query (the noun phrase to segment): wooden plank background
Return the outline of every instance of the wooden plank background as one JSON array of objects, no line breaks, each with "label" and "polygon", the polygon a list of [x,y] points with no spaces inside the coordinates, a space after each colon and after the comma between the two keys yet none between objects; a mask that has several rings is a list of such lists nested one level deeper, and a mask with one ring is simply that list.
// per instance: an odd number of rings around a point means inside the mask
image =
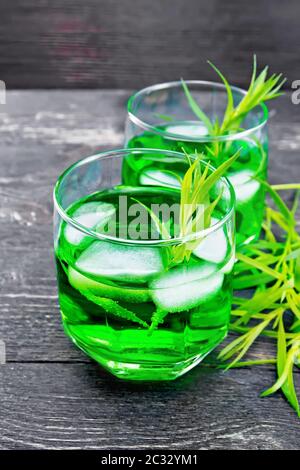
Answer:
[{"label": "wooden plank background", "polygon": [[[6,341],[7,363],[0,366],[0,449],[42,448],[59,449],[126,449],[130,448],[213,449],[300,449],[300,422],[280,393],[262,401],[258,394],[276,378],[272,366],[223,372],[202,365],[172,384],[132,385],[115,380],[73,346],[63,333],[60,322],[52,248],[52,187],[57,177],[64,168],[85,155],[123,145],[125,105],[131,89],[181,77],[211,79],[216,77],[204,61],[208,58],[215,62],[234,83],[245,87],[248,82],[252,56],[256,51],[261,65],[269,63],[273,72],[283,72],[290,81],[300,79],[300,1],[294,0],[144,0],[0,0],[0,79],[5,81],[8,89],[69,88],[109,88],[115,91],[62,90],[8,91],[6,105],[0,107],[0,264],[0,340]],[[300,123],[300,106],[293,105],[288,95],[271,105],[270,134],[270,180],[274,183],[299,181]],[[257,342],[249,357],[261,358],[275,350],[268,340]],[[296,377],[296,388],[300,387],[300,373]]]},{"label": "wooden plank background", "polygon": [[[259,398],[259,393],[275,381],[274,366],[230,370],[225,373],[207,366],[213,361],[213,355],[209,355],[206,362],[175,382],[149,385],[124,383],[110,376],[75,347],[63,333],[58,306],[52,243],[52,187],[62,170],[82,157],[95,152],[123,146],[123,130],[126,113],[124,106],[131,91],[88,90],[8,91],[7,104],[0,107],[0,266],[0,340],[6,341],[7,363],[0,366],[0,449],[167,449],[300,449],[300,421],[280,393],[265,399]],[[299,181],[300,123],[300,108],[291,103],[290,96],[286,96],[271,104],[270,135],[270,180],[274,183]],[[269,357],[274,348],[270,341],[260,339],[249,356],[254,358]],[[300,373],[296,373],[296,388],[300,391]]]},{"label": "wooden plank background", "polygon": [[223,70],[234,83],[244,86],[248,83],[253,53],[257,53],[260,65],[269,64],[273,72],[283,72],[290,81],[300,78],[300,0],[225,0],[26,0],[0,0],[0,79],[5,81],[8,88],[139,88],[156,82],[177,79],[182,76],[187,79],[212,79],[216,76],[206,63],[206,59],[210,59]]}]

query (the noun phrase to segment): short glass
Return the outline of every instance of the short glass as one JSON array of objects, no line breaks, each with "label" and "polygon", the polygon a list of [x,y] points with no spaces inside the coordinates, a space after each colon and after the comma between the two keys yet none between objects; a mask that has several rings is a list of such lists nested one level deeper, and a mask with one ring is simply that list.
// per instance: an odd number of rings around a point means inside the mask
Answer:
[{"label": "short glass", "polygon": [[[169,380],[178,377],[200,362],[227,334],[232,298],[232,270],[234,262],[234,190],[226,178],[220,178],[211,190],[211,196],[222,194],[212,216],[210,227],[193,233],[192,237],[178,238],[176,209],[180,199],[180,190],[162,185],[151,186],[146,183],[125,185],[123,177],[124,161],[129,158],[158,160],[166,165],[178,164],[183,171],[183,155],[177,152],[148,149],[123,149],[95,155],[79,161],[69,168],[59,177],[54,190],[54,243],[57,271],[59,300],[63,324],[66,333],[78,347],[117,377],[134,380]],[[159,234],[158,225],[148,211],[154,208],[170,212],[158,212],[159,220],[170,221],[172,239],[162,239]],[[174,264],[170,264],[171,255],[182,248],[184,242],[190,249],[190,257]],[[208,164],[201,161],[202,170]],[[214,169],[209,166],[209,174]]]},{"label": "short glass", "polygon": [[[205,126],[195,115],[191,109],[180,81],[159,84],[143,89],[129,99],[126,129],[125,146],[129,148],[154,148],[180,151],[184,148],[187,152],[204,151],[212,165],[216,167],[240,148],[240,157],[230,169],[226,175],[235,189],[237,202],[236,215],[237,245],[249,242],[259,237],[263,219],[265,195],[264,187],[257,179],[265,180],[267,176],[268,150],[267,128],[268,110],[264,104],[249,112],[242,124],[243,129],[233,133],[216,137],[209,136]],[[186,81],[192,95],[203,110],[212,119],[218,119],[221,123],[227,103],[227,93],[223,84],[203,81]],[[164,174],[163,162],[136,161],[128,159],[126,173],[128,177],[127,182],[134,183],[142,179],[147,179],[154,184],[162,178],[167,181],[169,176]],[[244,90],[232,86],[234,105],[238,104],[245,94]],[[214,158],[208,149],[213,150]]]}]

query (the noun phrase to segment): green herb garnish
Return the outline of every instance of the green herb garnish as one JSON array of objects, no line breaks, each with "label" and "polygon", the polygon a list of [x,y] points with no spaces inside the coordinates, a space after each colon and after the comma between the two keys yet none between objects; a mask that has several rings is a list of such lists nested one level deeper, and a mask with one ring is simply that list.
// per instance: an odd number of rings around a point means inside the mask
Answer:
[{"label": "green herb garnish", "polygon": [[227,94],[227,104],[222,123],[217,119],[211,120],[200,107],[192,96],[186,83],[182,79],[182,85],[191,109],[194,113],[205,125],[210,136],[218,137],[242,130],[241,125],[247,114],[253,109],[264,102],[274,99],[282,94],[280,90],[287,79],[282,79],[282,74],[274,74],[267,78],[268,66],[265,67],[259,75],[257,75],[257,64],[256,57],[254,54],[252,76],[249,87],[245,95],[235,107],[234,103],[233,92],[229,83],[225,77],[215,65],[208,61],[209,65],[214,69],[224,83]]},{"label": "green herb garnish", "polygon": [[[210,194],[212,188],[222,176],[223,176],[238,157],[240,152],[239,150],[212,172],[207,164],[202,172],[201,165],[203,159],[207,159],[206,155],[197,153],[193,156],[188,154],[183,148],[189,167],[182,179],[178,175],[181,185],[180,198],[179,231],[179,237],[183,242],[167,247],[168,253],[169,267],[190,259],[191,254],[203,239],[199,235],[199,229],[204,230],[210,227],[211,219],[213,212],[222,196],[222,192],[213,200]],[[172,236],[169,222],[161,221],[154,212],[139,201],[134,199],[138,203],[144,207],[150,215],[162,239],[171,240]]]},{"label": "green herb garnish", "polygon": [[[260,364],[276,364],[278,378],[274,385],[264,392],[262,396],[270,395],[280,389],[300,417],[300,410],[293,380],[293,369],[300,365],[300,290],[299,277],[300,255],[300,235],[297,230],[295,215],[299,195],[297,191],[293,206],[289,209],[277,191],[282,190],[300,189],[300,184],[273,185],[263,182],[275,206],[267,205],[264,226],[264,238],[240,249],[237,255],[238,262],[236,266],[234,282],[234,289],[254,289],[251,299],[247,294],[234,297],[234,306],[232,314],[231,330],[241,334],[221,351],[219,358],[224,361],[230,360],[226,368],[239,367]],[[277,356],[256,360],[241,361],[256,340],[260,335],[272,338],[277,344]]]},{"label": "green herb garnish", "polygon": [[[208,61],[209,65],[213,68],[221,79],[225,86],[227,94],[227,104],[222,121],[217,117],[211,119],[201,108],[192,95],[187,85],[183,79],[181,80],[183,89],[191,109],[195,115],[206,127],[208,136],[213,139],[211,143],[206,145],[207,152],[212,160],[225,161],[233,152],[232,148],[235,140],[223,141],[218,140],[218,137],[234,134],[243,131],[243,122],[247,115],[251,110],[265,102],[278,97],[283,94],[280,90],[287,79],[282,78],[282,74],[273,74],[267,79],[268,65],[257,76],[257,64],[256,57],[254,54],[253,63],[253,71],[249,87],[244,96],[236,106],[234,103],[234,92],[225,76],[221,72],[214,64]],[[260,149],[262,157],[262,161],[257,173],[258,174],[264,163],[266,156],[263,146],[254,135],[250,134],[247,139],[254,141],[252,143]]]},{"label": "green herb garnish", "polygon": [[212,200],[210,194],[211,189],[216,183],[220,177],[224,175],[238,157],[240,152],[238,151],[215,170],[209,174],[209,168],[207,165],[202,173],[200,160],[206,157],[202,154],[198,155],[192,164],[189,156],[186,152],[186,156],[190,164],[190,168],[186,172],[182,181],[181,189],[180,208],[180,237],[187,240],[180,244],[172,247],[172,261],[175,263],[181,263],[184,259],[188,261],[193,250],[195,250],[202,240],[201,237],[194,237],[197,232],[197,227],[201,227],[201,229],[206,229],[210,226],[212,213],[223,195],[220,193],[216,199]]}]

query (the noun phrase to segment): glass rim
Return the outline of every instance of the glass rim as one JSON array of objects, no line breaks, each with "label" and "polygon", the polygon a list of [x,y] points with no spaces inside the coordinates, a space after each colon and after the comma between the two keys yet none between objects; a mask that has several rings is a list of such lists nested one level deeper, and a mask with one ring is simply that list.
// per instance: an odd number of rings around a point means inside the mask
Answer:
[{"label": "glass rim", "polygon": [[[181,81],[177,81],[163,82],[146,87],[131,95],[127,103],[127,110],[129,117],[132,122],[145,130],[147,130],[165,137],[170,140],[183,140],[191,142],[204,142],[227,141],[235,140],[238,138],[242,138],[263,128],[267,123],[269,114],[268,109],[265,103],[260,103],[256,108],[261,108],[263,112],[263,116],[259,124],[238,132],[231,134],[224,134],[220,136],[204,136],[194,137],[163,131],[157,127],[146,122],[141,119],[134,113],[133,108],[136,99],[147,92],[157,91],[174,87],[181,86]],[[212,81],[198,80],[184,80],[187,85],[193,85],[209,86],[221,89],[226,92],[226,86],[222,83]],[[247,92],[246,90],[236,86],[231,86],[232,90],[245,96]]]},{"label": "glass rim", "polygon": [[[236,201],[234,189],[231,183],[225,176],[221,176],[218,180],[223,182],[229,191],[229,208],[224,216],[220,220],[209,227],[194,233],[189,236],[179,237],[175,237],[170,239],[156,240],[139,240],[125,239],[102,234],[86,227],[82,224],[78,223],[74,218],[68,215],[66,211],[59,202],[59,194],[60,188],[65,178],[74,170],[79,167],[93,162],[97,160],[108,159],[115,157],[119,158],[129,153],[131,154],[148,152],[180,158],[185,158],[184,154],[179,152],[160,149],[144,148],[130,148],[128,149],[117,149],[99,153],[80,159],[65,169],[57,179],[53,191],[53,197],[54,207],[64,221],[76,229],[95,239],[117,243],[130,245],[149,246],[160,246],[173,245],[190,241],[203,237],[203,238],[219,229],[231,218],[235,208],[235,201]],[[210,170],[214,171],[216,169],[210,163],[200,160],[201,164],[208,166]],[[193,157],[197,155],[191,155]]]}]

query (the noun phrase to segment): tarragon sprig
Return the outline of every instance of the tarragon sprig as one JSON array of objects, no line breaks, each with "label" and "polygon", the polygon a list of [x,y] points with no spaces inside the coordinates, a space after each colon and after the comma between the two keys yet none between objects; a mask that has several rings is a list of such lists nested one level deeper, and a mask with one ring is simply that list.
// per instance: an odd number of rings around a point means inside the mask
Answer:
[{"label": "tarragon sprig", "polygon": [[[249,87],[245,94],[238,104],[234,104],[234,91],[226,78],[218,68],[208,60],[209,65],[214,69],[224,84],[227,94],[227,105],[222,120],[217,117],[210,118],[201,108],[192,95],[187,85],[183,79],[181,80],[183,89],[190,107],[197,118],[203,123],[207,130],[207,135],[212,138],[211,142],[206,144],[206,149],[212,159],[220,161],[226,160],[233,152],[234,140],[227,140],[221,141],[219,137],[237,133],[244,130],[242,126],[244,120],[249,112],[256,107],[265,102],[278,97],[282,94],[281,89],[286,80],[282,78],[282,74],[274,74],[267,78],[268,70],[267,66],[262,70],[260,74],[257,74],[257,61],[254,54],[253,65],[253,71]],[[253,134],[249,134],[248,139],[253,141],[253,145],[259,147],[262,157],[262,167],[265,154],[263,147],[257,140]]]},{"label": "tarragon sprig", "polygon": [[[180,243],[170,245],[167,249],[168,251],[169,267],[180,263],[185,260],[188,261],[192,253],[197,247],[202,240],[199,232],[210,227],[212,215],[222,196],[222,191],[213,200],[210,193],[212,188],[217,182],[227,171],[239,156],[240,150],[239,150],[212,172],[208,164],[202,171],[202,164],[201,160],[207,159],[206,155],[197,153],[190,155],[183,149],[188,163],[188,168],[182,179],[180,177],[180,203],[179,218],[178,222]],[[170,221],[162,221],[153,211],[138,200],[133,199],[145,208],[151,217],[162,239],[168,240],[172,240],[171,227]]]},{"label": "tarragon sprig", "polygon": [[202,240],[197,233],[199,226],[203,230],[209,227],[211,222],[211,217],[215,208],[222,197],[222,192],[213,200],[211,200],[210,192],[212,188],[220,178],[224,175],[238,157],[240,152],[239,150],[212,172],[207,165],[202,173],[201,167],[201,159],[205,158],[205,155],[196,153],[197,157],[192,163],[189,155],[185,152],[190,165],[183,178],[181,186],[180,209],[180,218],[179,222],[180,228],[180,236],[184,241],[180,244],[172,247],[172,259],[173,263],[179,263],[190,258],[192,251],[194,251]]},{"label": "tarragon sprig", "polygon": [[[273,386],[263,392],[262,396],[267,396],[281,389],[287,399],[300,417],[300,410],[293,379],[293,373],[294,367],[299,367],[300,361],[300,285],[298,281],[298,267],[300,263],[300,235],[297,229],[295,217],[299,195],[297,191],[293,206],[289,209],[279,194],[278,190],[300,190],[300,184],[272,185],[264,184],[275,206],[267,205],[264,226],[264,238],[253,243],[241,249],[237,254],[238,261],[235,270],[234,289],[252,289],[252,296],[246,295],[250,292],[244,290],[245,294],[234,298],[234,306],[232,314],[231,330],[241,334],[222,350],[219,356],[220,360],[228,362],[226,368],[248,366],[259,364],[276,364],[278,378]],[[265,336],[277,341],[277,356],[254,360],[241,361],[254,343],[261,336]],[[292,323],[286,322],[292,315]]]},{"label": "tarragon sprig", "polygon": [[278,97],[282,94],[281,89],[286,80],[281,74],[273,74],[267,79],[268,69],[268,65],[263,69],[259,75],[257,75],[257,61],[254,54],[253,65],[253,71],[249,87],[241,101],[235,107],[233,92],[232,88],[225,76],[221,72],[214,64],[208,61],[209,65],[214,69],[223,82],[225,86],[227,94],[227,106],[221,123],[217,118],[211,120],[208,115],[201,109],[199,105],[193,97],[186,83],[182,79],[182,85],[187,99],[191,109],[198,119],[202,121],[206,127],[209,135],[217,137],[235,132],[240,129],[243,121],[249,112],[260,104]]}]

